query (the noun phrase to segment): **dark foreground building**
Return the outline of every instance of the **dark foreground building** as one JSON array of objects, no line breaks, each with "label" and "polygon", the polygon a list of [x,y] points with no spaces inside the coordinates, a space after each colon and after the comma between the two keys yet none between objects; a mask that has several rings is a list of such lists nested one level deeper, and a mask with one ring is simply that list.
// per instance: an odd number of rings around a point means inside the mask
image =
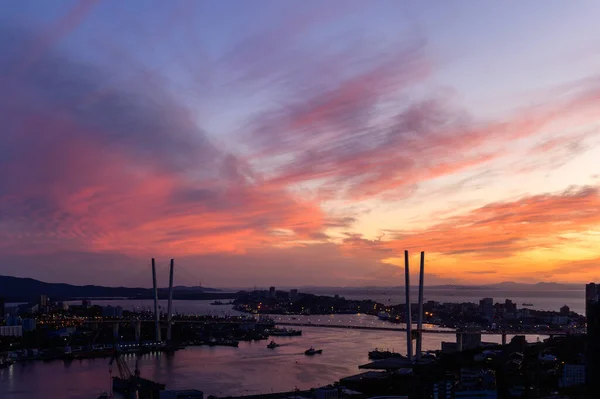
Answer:
[{"label": "dark foreground building", "polygon": [[599,296],[600,292],[600,284],[591,283],[586,285],[586,315],[587,319],[586,366],[586,382],[589,387],[600,389],[600,300]]}]

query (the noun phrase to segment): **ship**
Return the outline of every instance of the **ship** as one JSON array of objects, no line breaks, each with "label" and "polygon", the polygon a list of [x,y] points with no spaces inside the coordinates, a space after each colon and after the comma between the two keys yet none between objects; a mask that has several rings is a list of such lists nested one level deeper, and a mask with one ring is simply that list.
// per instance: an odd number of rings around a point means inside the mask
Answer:
[{"label": "ship", "polygon": [[406,357],[398,353],[392,352],[388,350],[384,351],[376,348],[374,351],[370,351],[368,354],[369,359],[376,360],[386,359],[391,358],[404,358]]},{"label": "ship", "polygon": [[303,333],[302,332],[301,330],[287,329],[286,328],[280,329],[275,328],[270,330],[269,329],[268,334],[271,336],[299,336]]},{"label": "ship", "polygon": [[531,307],[534,305],[530,303],[523,303],[522,306],[527,307]]},{"label": "ship", "polygon": [[223,346],[238,347],[240,342],[232,339],[220,339],[210,338],[207,343],[209,347],[210,346]]},{"label": "ship", "polygon": [[322,349],[319,349],[317,350],[312,347],[305,351],[305,355],[310,356],[317,354],[322,354]]},{"label": "ship", "polygon": [[234,303],[232,302],[231,301],[226,303],[216,300],[216,301],[209,303],[212,305],[230,305]]}]

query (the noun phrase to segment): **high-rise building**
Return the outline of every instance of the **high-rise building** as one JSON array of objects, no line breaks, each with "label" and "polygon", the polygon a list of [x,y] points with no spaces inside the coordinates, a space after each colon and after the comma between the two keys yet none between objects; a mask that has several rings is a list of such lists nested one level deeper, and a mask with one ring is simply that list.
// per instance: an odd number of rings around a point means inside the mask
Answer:
[{"label": "high-rise building", "polygon": [[40,294],[40,299],[39,303],[40,307],[46,307],[47,305],[47,295],[42,294],[41,296]]},{"label": "high-rise building", "polygon": [[505,302],[505,309],[506,313],[509,313],[516,314],[517,310],[517,305],[512,300],[508,299],[506,299]]},{"label": "high-rise building", "polygon": [[269,289],[269,298],[271,299],[275,299],[276,297],[276,292],[275,287],[271,286]]},{"label": "high-rise building", "polygon": [[594,283],[590,283],[586,285],[586,301],[593,300],[598,300],[598,297],[600,285],[598,285]]},{"label": "high-rise building", "polygon": [[32,318],[27,318],[22,320],[22,324],[23,330],[24,332],[33,331],[36,329],[36,319]]},{"label": "high-rise building", "polygon": [[560,315],[563,316],[569,316],[570,314],[570,310],[569,306],[565,305],[564,306],[560,308]]},{"label": "high-rise building", "polygon": [[559,387],[565,387],[576,386],[585,384],[585,366],[578,364],[565,364],[563,367],[562,376],[559,382]]},{"label": "high-rise building", "polygon": [[598,296],[599,292],[599,285],[592,283],[586,285],[586,314],[587,322],[586,363],[586,384],[596,389],[600,389],[600,382],[598,377],[600,374],[600,301]]},{"label": "high-rise building", "polygon": [[292,289],[290,292],[290,300],[291,302],[295,302],[298,298],[298,289]]},{"label": "high-rise building", "polygon": [[3,297],[0,297],[0,320],[4,319],[5,315],[5,301]]},{"label": "high-rise building", "polygon": [[471,399],[475,398],[480,399],[497,399],[498,395],[496,385],[496,378],[494,372],[491,370],[473,369],[463,368],[460,371],[460,379],[458,383],[453,397],[459,399],[457,398]]},{"label": "high-rise building", "polygon": [[598,301],[600,292],[600,284],[590,283],[586,285],[586,315],[587,317],[588,308],[588,304],[591,302]]},{"label": "high-rise building", "polygon": [[481,314],[485,317],[490,319],[493,317],[494,311],[494,307],[493,298],[484,298],[479,301],[479,310]]}]

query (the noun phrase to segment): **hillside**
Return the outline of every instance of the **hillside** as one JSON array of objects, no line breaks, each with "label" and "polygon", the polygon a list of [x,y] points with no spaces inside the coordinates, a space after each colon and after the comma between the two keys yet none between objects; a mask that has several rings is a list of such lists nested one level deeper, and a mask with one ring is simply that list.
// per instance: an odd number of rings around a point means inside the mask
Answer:
[{"label": "hillside", "polygon": [[[61,283],[48,283],[29,278],[23,278],[0,275],[0,296],[8,302],[23,302],[37,299],[43,293],[53,300],[63,300],[83,298],[133,298],[148,299],[153,297],[152,290],[148,288],[108,287],[91,285],[79,286]],[[230,298],[234,296],[230,293],[223,293],[216,289],[208,288],[176,286],[174,290],[174,299],[209,299]],[[159,288],[159,298],[167,298],[168,288]]]}]

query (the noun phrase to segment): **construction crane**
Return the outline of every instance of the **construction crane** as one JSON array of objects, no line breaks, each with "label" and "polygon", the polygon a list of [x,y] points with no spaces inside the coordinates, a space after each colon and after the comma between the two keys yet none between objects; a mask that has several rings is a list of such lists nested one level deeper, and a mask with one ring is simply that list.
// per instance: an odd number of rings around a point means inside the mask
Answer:
[{"label": "construction crane", "polygon": [[[165,384],[159,383],[140,377],[139,365],[140,353],[136,355],[135,369],[132,373],[129,367],[119,351],[115,352],[109,363],[109,373],[111,374],[112,386],[113,391],[130,395],[135,394],[135,397],[141,399],[146,398],[150,399],[159,397],[158,392],[165,389]],[[118,376],[113,377],[112,372],[113,364],[117,364]]]}]

